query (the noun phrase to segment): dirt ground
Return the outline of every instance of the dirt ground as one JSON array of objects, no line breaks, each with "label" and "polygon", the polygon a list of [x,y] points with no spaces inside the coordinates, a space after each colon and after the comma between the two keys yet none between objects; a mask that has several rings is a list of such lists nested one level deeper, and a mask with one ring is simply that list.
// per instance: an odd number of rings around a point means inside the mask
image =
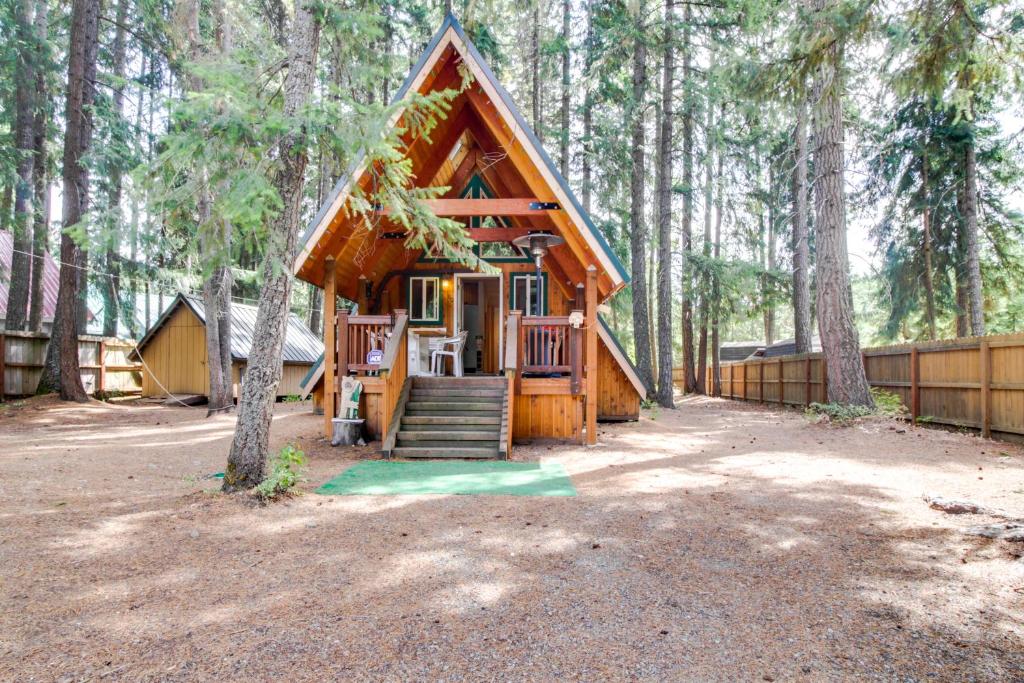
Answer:
[{"label": "dirt ground", "polygon": [[967,536],[965,527],[994,521],[989,515],[950,515],[928,508],[926,494],[974,500],[1014,518],[1024,517],[1024,450],[966,435],[875,421],[843,429],[811,423],[800,414],[708,399],[686,399],[679,410],[646,414],[640,422],[602,426],[598,447],[540,446],[517,448],[516,459],[563,462],[580,493],[576,498],[433,496],[387,497],[323,497],[309,492],[372,450],[330,448],[317,436],[321,422],[303,405],[278,405],[273,431],[275,447],[294,440],[311,459],[303,495],[262,508],[216,492],[217,482],[203,477],[222,469],[234,421],[195,409],[96,404],[71,407],[39,399],[0,409],[0,679],[13,681],[344,680],[1024,680],[1024,545]]}]

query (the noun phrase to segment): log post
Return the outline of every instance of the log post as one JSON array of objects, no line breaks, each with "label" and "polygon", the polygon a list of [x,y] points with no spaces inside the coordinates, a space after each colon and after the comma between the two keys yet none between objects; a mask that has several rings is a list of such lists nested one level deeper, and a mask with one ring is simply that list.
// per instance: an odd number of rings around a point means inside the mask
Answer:
[{"label": "log post", "polygon": [[912,424],[916,425],[920,414],[920,364],[918,347],[914,346],[910,352],[910,407]]},{"label": "log post", "polygon": [[[337,374],[339,383],[341,378],[348,375],[350,355],[349,350],[349,319],[350,313],[348,309],[344,308],[338,312],[336,324],[337,352]],[[361,335],[356,344],[358,350],[361,344],[365,347],[365,339]],[[366,361],[361,359],[356,361],[359,363]]]},{"label": "log post", "polygon": [[597,269],[592,263],[587,269],[585,293],[585,301],[586,349],[585,353],[586,373],[586,417],[586,442],[591,445],[596,444],[597,438],[597,402],[598,380],[597,321]]},{"label": "log post", "polygon": [[323,399],[325,424],[324,433],[326,438],[332,438],[333,434],[332,420],[335,416],[336,404],[335,370],[336,356],[336,278],[335,274],[336,262],[334,256],[328,256],[325,260],[324,297],[323,307],[324,325],[323,329],[324,335]]},{"label": "log post", "polygon": [[980,396],[981,418],[981,433],[983,438],[991,438],[991,351],[990,344],[987,340],[981,342],[979,347],[980,359]]}]

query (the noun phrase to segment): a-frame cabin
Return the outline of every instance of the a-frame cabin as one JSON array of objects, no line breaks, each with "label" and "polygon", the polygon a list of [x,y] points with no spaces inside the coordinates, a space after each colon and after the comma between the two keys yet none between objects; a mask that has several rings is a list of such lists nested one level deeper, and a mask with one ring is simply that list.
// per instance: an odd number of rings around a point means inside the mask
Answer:
[{"label": "a-frame cabin", "polygon": [[[418,186],[450,188],[442,198],[430,201],[435,214],[465,221],[479,255],[501,272],[493,276],[406,248],[403,234],[369,226],[343,209],[356,185],[368,193],[373,180],[364,163],[357,163],[340,181],[309,226],[294,266],[297,277],[324,289],[325,358],[307,377],[306,390],[316,386],[324,407],[326,434],[337,414],[339,377],[354,374],[364,383],[360,409],[371,438],[380,438],[385,453],[402,457],[508,457],[513,440],[544,438],[595,443],[597,419],[636,420],[644,388],[627,356],[598,315],[598,307],[628,283],[627,274],[512,101],[453,16],[448,16],[395,97],[398,102],[410,92],[428,93],[461,84],[460,64],[472,74],[473,82],[452,101],[451,110],[428,136],[406,141]],[[430,339],[456,336],[465,330],[467,341],[461,355],[464,377],[441,377],[431,374]],[[539,233],[551,236],[539,260],[529,248],[512,244]],[[356,303],[356,314],[338,308],[338,296]]]}]

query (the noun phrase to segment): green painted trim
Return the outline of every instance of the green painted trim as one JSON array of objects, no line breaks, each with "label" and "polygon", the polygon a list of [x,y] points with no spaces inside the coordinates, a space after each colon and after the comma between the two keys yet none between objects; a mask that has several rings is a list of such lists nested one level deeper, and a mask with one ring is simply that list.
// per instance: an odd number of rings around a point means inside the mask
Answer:
[{"label": "green painted trim", "polygon": [[[407,302],[407,309],[409,313],[409,324],[416,326],[438,326],[443,324],[444,318],[444,300],[443,291],[445,277],[438,275],[418,276],[414,275],[406,276]],[[415,279],[425,280],[428,279],[437,279],[437,285],[438,304],[437,308],[438,316],[436,319],[414,319],[412,305],[412,281]]]},{"label": "green painted trim", "polygon": [[[518,310],[515,305],[515,280],[525,278],[533,278],[537,275],[533,272],[528,273],[522,272],[510,274],[509,285],[509,310]],[[548,273],[542,270],[543,289],[545,296],[542,302],[542,315],[548,315],[550,295]],[[523,311],[523,315],[534,315],[533,311]]]}]

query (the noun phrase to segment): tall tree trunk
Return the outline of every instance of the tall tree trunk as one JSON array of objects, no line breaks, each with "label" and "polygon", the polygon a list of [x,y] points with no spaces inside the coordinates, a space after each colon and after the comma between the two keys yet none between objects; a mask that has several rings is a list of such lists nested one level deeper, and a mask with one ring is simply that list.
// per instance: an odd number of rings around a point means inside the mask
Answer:
[{"label": "tall tree trunk", "polygon": [[[720,333],[721,287],[717,266],[712,277],[711,296],[712,318],[711,350],[712,358],[712,375],[713,379],[712,394],[717,397],[721,395]],[[717,159],[715,201],[715,214],[713,256],[717,264],[721,257],[721,228],[724,205],[723,152],[719,149]],[[721,111],[720,119],[724,120],[725,108],[723,103]]]},{"label": "tall tree trunk", "polygon": [[[851,405],[874,405],[860,352],[858,333],[855,325],[848,259],[844,178],[843,86],[841,78],[843,54],[839,42],[831,42],[824,50],[823,58],[815,73],[812,99],[815,148],[814,164],[815,174],[814,195],[816,215],[815,219],[817,292],[817,306],[820,337],[828,375],[828,397],[830,402]],[[826,12],[833,9],[834,0],[814,0],[816,29],[822,31]]]},{"label": "tall tree trunk", "polygon": [[647,47],[645,42],[643,16],[645,3],[641,0],[636,11],[632,80],[632,103],[627,109],[631,133],[630,206],[630,233],[634,345],[638,373],[649,394],[653,391],[654,383],[652,368],[646,263],[645,251],[647,239],[646,223],[644,219],[645,197],[645,141],[644,116],[647,79],[646,69]]},{"label": "tall tree trunk", "polygon": [[95,92],[99,18],[102,6],[101,0],[74,0],[70,27],[63,166],[63,232],[61,238],[61,263],[57,307],[45,366],[39,385],[41,391],[51,391],[58,386],[62,400],[88,401],[80,376],[76,319],[80,268],[82,264],[81,250],[68,233],[69,228],[81,222],[89,207],[89,172],[82,160],[90,148],[92,132],[92,108]]},{"label": "tall tree trunk", "polygon": [[16,172],[17,178],[14,196],[13,243],[6,320],[6,327],[11,330],[24,330],[28,319],[28,309],[31,275],[31,259],[33,240],[33,191],[35,100],[35,83],[34,68],[36,57],[31,0],[16,0],[15,8],[16,34],[18,38],[15,72],[15,114],[14,142],[17,153]]},{"label": "tall tree trunk", "polygon": [[966,280],[969,304],[969,317],[972,336],[985,336],[985,327],[983,301],[983,286],[980,266],[977,200],[978,195],[976,151],[973,136],[965,144],[963,160],[963,179],[964,183],[962,225],[964,232]]},{"label": "tall tree trunk", "polygon": [[48,35],[48,0],[37,0],[34,20],[36,35],[35,98],[38,105],[34,113],[33,136],[33,176],[34,206],[32,234],[32,258],[28,328],[39,333],[43,331],[44,293],[44,280],[46,257],[48,250],[50,214],[51,210],[46,146],[47,138],[47,109],[48,91],[46,75],[42,62]]},{"label": "tall tree trunk", "polygon": [[674,54],[674,0],[664,0],[664,18],[662,78],[662,114],[656,163],[657,173],[656,177],[658,241],[657,286],[658,310],[662,312],[657,321],[658,373],[657,402],[663,407],[674,408],[673,386],[672,309],[672,255],[671,251],[672,205],[672,159],[673,107],[675,73]]},{"label": "tall tree trunk", "polygon": [[696,373],[694,353],[693,312],[693,274],[690,259],[692,243],[694,164],[694,107],[691,80],[692,47],[691,36],[692,12],[691,4],[687,3],[684,10],[684,24],[683,47],[684,54],[683,89],[685,108],[683,123],[683,205],[681,249],[682,257],[682,300],[681,307],[682,353],[685,393],[692,393],[696,391]]},{"label": "tall tree trunk", "polygon": [[792,178],[793,221],[792,236],[793,264],[793,297],[795,340],[795,350],[797,354],[809,353],[812,348],[810,281],[810,260],[808,210],[808,190],[807,179],[808,167],[807,108],[805,100],[801,97],[796,109],[796,122],[794,134],[794,162]]},{"label": "tall tree trunk", "polygon": [[[930,200],[929,170],[927,148],[922,152],[922,229],[923,233],[922,240],[926,310],[926,323],[928,327],[929,340],[937,340],[936,312],[933,273]],[[924,144],[927,146],[927,139]]]},{"label": "tall tree trunk", "polygon": [[540,78],[540,0],[533,0],[533,14],[531,28],[531,51],[530,55],[532,124],[535,133],[539,140],[543,141],[543,133],[541,127],[542,120]]},{"label": "tall tree trunk", "polygon": [[[123,216],[121,210],[122,186],[122,173],[119,163],[114,163],[111,169],[108,202],[112,220],[105,235],[106,249],[105,257],[106,273],[102,287],[104,302],[103,332],[104,336],[117,336],[120,305],[120,253],[121,231],[123,227]],[[119,0],[116,12],[115,33],[112,55],[112,65],[117,84],[114,89],[112,98],[114,113],[119,123],[123,115],[124,103],[123,89],[120,84],[125,75],[126,32],[125,28],[129,0]]]},{"label": "tall tree trunk", "polygon": [[[284,208],[269,227],[268,242],[261,268],[263,279],[253,337],[262,341],[250,353],[242,389],[238,420],[222,487],[227,491],[253,488],[262,481],[267,461],[270,429],[276,392],[282,373],[281,361],[293,275],[290,266],[294,262],[307,155],[303,132],[291,129],[281,140],[278,154],[280,166],[272,179]],[[303,0],[296,0],[288,51],[288,70],[283,83],[285,118],[292,118],[298,115],[309,99],[315,79],[320,27],[309,5]]]},{"label": "tall tree trunk", "polygon": [[776,226],[775,201],[776,193],[775,167],[774,160],[769,160],[769,170],[767,220],[766,271],[764,279],[765,284],[764,319],[766,344],[771,345],[776,339],[775,292],[773,276],[776,266],[777,235]]},{"label": "tall tree trunk", "polygon": [[582,177],[582,201],[584,210],[589,214],[591,209],[592,179],[592,172],[591,155],[593,151],[592,137],[594,104],[593,99],[592,71],[593,63],[593,22],[594,0],[587,0],[587,20],[585,54],[584,73],[585,90],[582,117],[583,128],[581,169]]},{"label": "tall tree trunk", "polygon": [[698,341],[696,392],[702,394],[707,393],[708,325],[710,314],[709,308],[713,305],[710,292],[710,273],[707,262],[711,255],[712,235],[713,180],[714,153],[711,138],[714,127],[714,109],[709,96],[707,103],[705,134],[706,138],[704,204],[704,230],[702,252],[704,264],[700,276],[699,336]]},{"label": "tall tree trunk", "polygon": [[559,146],[561,175],[567,182],[569,177],[569,151],[571,94],[570,87],[571,53],[570,49],[571,29],[571,0],[563,0],[562,9],[562,44],[561,85],[561,107],[560,116],[561,120]]}]

